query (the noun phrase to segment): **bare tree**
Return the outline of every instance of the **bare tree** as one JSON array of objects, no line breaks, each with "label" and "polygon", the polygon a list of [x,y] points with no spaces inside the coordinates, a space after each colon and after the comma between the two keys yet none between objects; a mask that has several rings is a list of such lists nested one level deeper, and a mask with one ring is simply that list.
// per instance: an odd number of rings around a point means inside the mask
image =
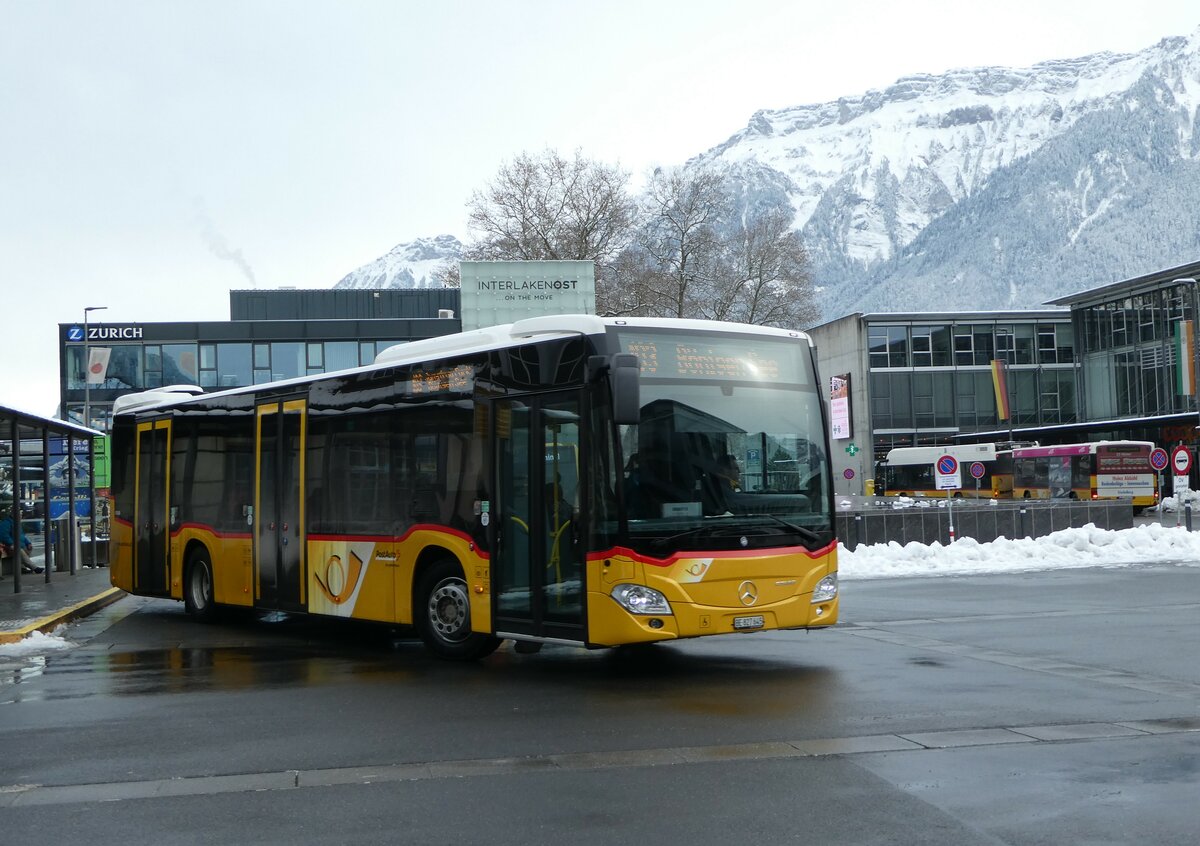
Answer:
[{"label": "bare tree", "polygon": [[440,265],[433,270],[430,274],[433,281],[443,288],[451,288],[456,289],[461,288],[461,271],[459,263],[456,261]]},{"label": "bare tree", "polygon": [[714,170],[656,169],[651,177],[642,201],[642,221],[636,237],[638,249],[647,257],[640,283],[647,313],[659,316],[686,317],[699,316],[704,310],[702,303],[709,299],[719,274],[722,248],[720,226],[732,207],[722,179]]},{"label": "bare tree", "polygon": [[618,167],[587,159],[577,150],[570,161],[551,149],[536,157],[524,152],[501,166],[494,180],[482,191],[475,191],[468,203],[469,225],[478,237],[467,253],[470,258],[480,260],[591,260],[602,266],[612,261],[627,244],[635,206],[628,192],[629,174]]},{"label": "bare tree", "polygon": [[641,250],[629,247],[605,266],[597,266],[596,313],[603,316],[645,316],[651,313],[648,308],[649,296],[644,283],[651,271],[647,263],[648,256]]},{"label": "bare tree", "polygon": [[[570,160],[549,149],[536,157],[525,152],[501,166],[494,180],[468,202],[469,225],[477,237],[465,254],[473,260],[592,260],[596,265],[598,314],[695,317],[793,327],[806,325],[817,317],[806,255],[797,233],[791,232],[788,209],[775,209],[747,219],[739,218],[734,199],[723,176],[714,170],[681,168],[655,170],[637,204],[629,195],[629,174],[615,167],[584,158],[578,150]],[[435,270],[435,280],[447,287],[458,287],[458,267]]]},{"label": "bare tree", "polygon": [[798,233],[791,229],[792,217],[790,209],[776,207],[747,220],[743,228],[730,238],[731,284],[713,301],[727,307],[721,319],[732,319],[741,322],[795,329],[810,327],[820,317],[811,277],[809,258]]}]

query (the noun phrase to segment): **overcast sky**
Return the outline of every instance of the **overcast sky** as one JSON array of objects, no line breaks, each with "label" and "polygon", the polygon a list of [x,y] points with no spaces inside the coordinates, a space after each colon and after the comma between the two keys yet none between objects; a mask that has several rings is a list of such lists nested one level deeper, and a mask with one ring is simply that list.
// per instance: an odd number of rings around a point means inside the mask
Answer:
[{"label": "overcast sky", "polygon": [[443,233],[466,237],[464,204],[512,155],[552,148],[619,164],[638,177],[655,164],[679,164],[740,131],[755,111],[821,102],[885,87],[902,75],[984,65],[1021,66],[1104,51],[1133,52],[1200,27],[1197,2],[1016,0],[1002,6],[928,0],[826,3],[708,0],[621,0],[592,3],[504,0],[485,2],[241,2],[0,0],[0,268],[5,304],[0,339],[0,404],[52,415],[58,402],[57,323],[81,322],[84,306],[108,306],[91,319],[117,323],[227,319],[230,288],[326,287],[402,242]]}]

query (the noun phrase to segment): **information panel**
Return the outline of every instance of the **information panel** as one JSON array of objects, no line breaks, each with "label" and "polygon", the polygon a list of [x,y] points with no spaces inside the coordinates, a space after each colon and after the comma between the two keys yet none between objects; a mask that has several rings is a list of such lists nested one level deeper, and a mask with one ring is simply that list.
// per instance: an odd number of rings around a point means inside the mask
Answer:
[{"label": "information panel", "polygon": [[638,355],[641,376],[652,378],[713,379],[741,381],[757,381],[809,385],[808,373],[802,364],[801,354],[804,348],[798,341],[785,338],[778,339],[706,336],[702,339],[681,334],[654,333],[620,330],[619,334],[622,351]]},{"label": "information panel", "polygon": [[850,390],[851,373],[831,377],[830,394],[830,413],[831,439],[837,440],[851,438],[853,434],[851,409]]}]

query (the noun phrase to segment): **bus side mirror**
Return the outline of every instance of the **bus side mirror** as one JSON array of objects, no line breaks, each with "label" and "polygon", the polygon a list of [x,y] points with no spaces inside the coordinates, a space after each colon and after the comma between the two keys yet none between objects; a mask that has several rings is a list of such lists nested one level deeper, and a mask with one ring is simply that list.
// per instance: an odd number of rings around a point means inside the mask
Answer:
[{"label": "bus side mirror", "polygon": [[608,375],[612,395],[613,420],[619,425],[636,425],[640,423],[640,365],[636,355],[629,353],[619,353],[609,356],[590,356],[587,361],[587,377],[589,382],[599,381],[603,376]]},{"label": "bus side mirror", "polygon": [[640,399],[640,370],[637,355],[628,353],[619,353],[612,356],[609,374],[612,390],[613,412],[614,423],[636,425],[640,423],[641,404]]}]

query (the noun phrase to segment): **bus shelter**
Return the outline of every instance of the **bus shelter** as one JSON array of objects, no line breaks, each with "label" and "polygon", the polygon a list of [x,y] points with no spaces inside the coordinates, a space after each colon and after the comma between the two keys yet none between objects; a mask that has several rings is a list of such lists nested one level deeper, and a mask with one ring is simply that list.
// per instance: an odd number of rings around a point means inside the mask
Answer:
[{"label": "bus shelter", "polygon": [[[0,578],[13,578],[13,593],[21,593],[22,578],[44,578],[48,583],[56,571],[75,574],[79,567],[106,563],[107,515],[97,512],[97,486],[103,482],[97,474],[97,451],[104,448],[104,433],[55,418],[48,418],[0,405],[0,519],[11,515],[14,546],[11,555],[0,559]],[[20,551],[27,540],[40,540],[45,552],[42,574],[22,573]]]}]

